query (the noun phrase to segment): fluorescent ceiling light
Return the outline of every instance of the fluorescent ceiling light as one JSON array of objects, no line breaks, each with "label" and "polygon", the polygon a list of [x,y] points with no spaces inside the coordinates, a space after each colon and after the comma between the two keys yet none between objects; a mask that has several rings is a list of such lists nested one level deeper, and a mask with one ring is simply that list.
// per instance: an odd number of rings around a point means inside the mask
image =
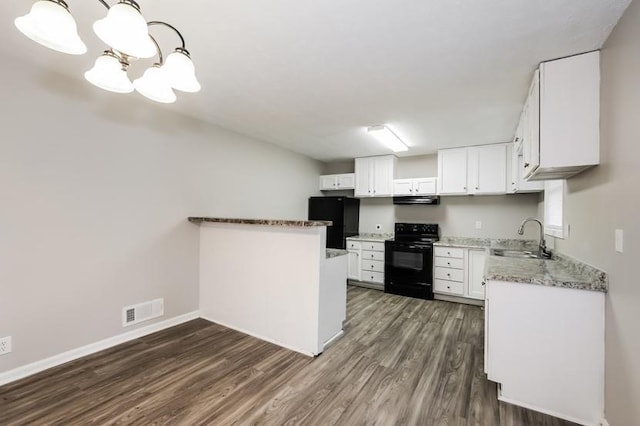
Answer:
[{"label": "fluorescent ceiling light", "polygon": [[407,145],[394,133],[390,129],[383,125],[373,126],[367,129],[368,133],[374,137],[380,142],[393,151],[398,152],[407,151],[408,149]]}]

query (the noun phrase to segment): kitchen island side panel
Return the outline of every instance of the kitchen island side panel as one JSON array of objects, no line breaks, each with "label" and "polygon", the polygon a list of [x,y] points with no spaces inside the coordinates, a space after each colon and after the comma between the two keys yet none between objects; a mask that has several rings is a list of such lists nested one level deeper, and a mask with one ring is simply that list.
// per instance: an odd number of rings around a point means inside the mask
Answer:
[{"label": "kitchen island side panel", "polygon": [[200,247],[200,309],[203,317],[214,322],[308,355],[315,355],[321,351],[318,345],[319,291],[320,262],[324,257],[325,226],[309,228],[295,227],[260,226],[243,224],[211,224],[201,224]]}]

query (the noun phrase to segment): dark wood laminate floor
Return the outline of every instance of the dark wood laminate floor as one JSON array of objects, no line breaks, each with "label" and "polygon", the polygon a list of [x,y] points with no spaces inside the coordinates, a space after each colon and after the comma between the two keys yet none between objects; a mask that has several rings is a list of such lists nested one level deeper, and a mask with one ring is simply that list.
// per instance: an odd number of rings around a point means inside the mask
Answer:
[{"label": "dark wood laminate floor", "polygon": [[318,358],[312,359],[203,320],[193,321],[113,348],[0,388],[0,425],[78,425],[95,424],[138,425],[335,425],[567,425],[571,423],[496,401],[496,385],[488,381],[483,373],[483,313],[480,308],[445,302],[424,301],[385,294],[376,291],[350,287],[348,293],[348,317],[344,336]]}]

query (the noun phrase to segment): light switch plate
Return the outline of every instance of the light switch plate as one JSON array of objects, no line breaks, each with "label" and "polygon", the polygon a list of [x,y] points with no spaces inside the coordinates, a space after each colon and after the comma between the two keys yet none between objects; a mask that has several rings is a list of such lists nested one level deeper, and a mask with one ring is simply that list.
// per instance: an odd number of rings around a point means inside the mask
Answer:
[{"label": "light switch plate", "polygon": [[616,252],[623,253],[623,248],[624,244],[623,237],[623,230],[621,229],[616,229],[615,232],[615,248]]},{"label": "light switch plate", "polygon": [[475,224],[475,229],[482,229],[482,221],[476,221]]}]

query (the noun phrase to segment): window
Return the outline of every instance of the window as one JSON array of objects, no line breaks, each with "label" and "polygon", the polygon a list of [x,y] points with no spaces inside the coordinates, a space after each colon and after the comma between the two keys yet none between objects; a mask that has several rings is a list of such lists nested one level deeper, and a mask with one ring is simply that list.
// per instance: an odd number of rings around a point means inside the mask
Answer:
[{"label": "window", "polygon": [[564,202],[566,190],[566,180],[551,180],[545,181],[544,198],[544,222],[545,234],[563,239],[566,235],[565,231],[566,227],[564,211]]}]

